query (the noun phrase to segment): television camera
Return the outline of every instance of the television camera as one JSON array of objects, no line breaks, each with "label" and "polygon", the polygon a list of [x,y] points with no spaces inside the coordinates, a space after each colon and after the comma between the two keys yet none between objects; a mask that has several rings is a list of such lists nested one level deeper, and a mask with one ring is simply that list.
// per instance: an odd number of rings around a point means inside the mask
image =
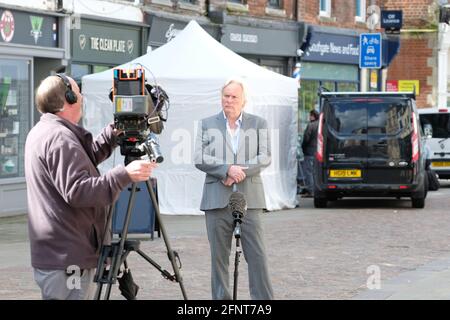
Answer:
[{"label": "television camera", "polygon": [[150,160],[159,163],[164,159],[161,153],[156,134],[160,134],[164,128],[163,124],[167,119],[167,115],[163,114],[168,111],[169,100],[168,96],[164,90],[158,85],[151,85],[145,81],[145,72],[143,68],[138,68],[131,70],[120,69],[116,68],[113,75],[113,86],[109,95],[110,100],[114,103],[114,125],[116,129],[124,132],[118,138],[121,154],[125,156],[127,160],[126,162],[130,162],[147,154],[150,155]]}]

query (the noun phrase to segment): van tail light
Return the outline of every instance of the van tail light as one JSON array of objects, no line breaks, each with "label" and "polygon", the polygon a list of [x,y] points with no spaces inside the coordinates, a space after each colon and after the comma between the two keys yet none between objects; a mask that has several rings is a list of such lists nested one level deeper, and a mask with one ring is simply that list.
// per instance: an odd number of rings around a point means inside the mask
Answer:
[{"label": "van tail light", "polygon": [[323,153],[323,113],[321,113],[319,117],[318,131],[317,136],[317,144],[316,159],[321,163],[323,163],[324,154]]},{"label": "van tail light", "polygon": [[416,116],[414,112],[413,111],[412,116],[413,133],[411,137],[412,147],[412,162],[417,162],[419,159],[419,145],[418,126]]}]

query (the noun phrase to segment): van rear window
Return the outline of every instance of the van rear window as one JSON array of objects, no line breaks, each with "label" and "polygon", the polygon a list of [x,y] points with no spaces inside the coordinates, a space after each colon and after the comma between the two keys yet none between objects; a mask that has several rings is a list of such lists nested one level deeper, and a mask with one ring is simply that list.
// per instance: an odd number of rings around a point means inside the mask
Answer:
[{"label": "van rear window", "polygon": [[432,138],[446,138],[450,137],[450,115],[446,113],[439,113],[437,114],[420,114],[420,121],[423,129],[428,132],[426,127],[431,125],[432,129]]},{"label": "van rear window", "polygon": [[412,131],[411,116],[411,109],[406,100],[391,99],[387,100],[367,99],[358,98],[356,99],[348,99],[344,100],[330,101],[324,105],[324,109],[330,109],[326,111],[328,125],[337,132],[341,134],[350,134],[395,135],[401,133],[408,134]]}]

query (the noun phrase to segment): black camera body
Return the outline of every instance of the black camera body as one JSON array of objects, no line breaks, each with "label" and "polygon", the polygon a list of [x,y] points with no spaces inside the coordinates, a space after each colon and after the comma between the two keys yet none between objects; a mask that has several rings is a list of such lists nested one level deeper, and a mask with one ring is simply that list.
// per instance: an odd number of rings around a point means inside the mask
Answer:
[{"label": "black camera body", "polygon": [[164,105],[168,102],[168,95],[158,86],[152,86],[145,83],[145,74],[143,68],[138,68],[133,70],[114,69],[113,87],[110,93],[110,99],[114,105],[114,124],[115,128],[123,132],[118,138],[118,142],[122,155],[135,159],[150,153],[149,157],[151,161],[162,162],[163,160],[155,134],[161,133],[163,128],[163,122],[167,120],[162,117],[161,110]]}]

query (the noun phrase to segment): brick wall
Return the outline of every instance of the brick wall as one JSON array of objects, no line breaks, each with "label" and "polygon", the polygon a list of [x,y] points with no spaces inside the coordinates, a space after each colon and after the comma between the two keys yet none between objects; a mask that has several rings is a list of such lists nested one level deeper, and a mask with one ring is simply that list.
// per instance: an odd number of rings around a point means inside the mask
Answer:
[{"label": "brick wall", "polygon": [[435,4],[433,0],[385,0],[380,3],[385,9],[392,10],[403,10],[403,31],[400,36],[401,42],[400,51],[394,59],[388,69],[387,80],[420,80],[420,93],[416,100],[419,107],[430,107],[436,104],[435,89],[437,85],[437,48],[436,44],[437,38],[437,32],[420,32],[420,29],[432,30],[436,24],[437,20]]},{"label": "brick wall", "polygon": [[403,22],[404,28],[413,27],[417,27],[422,28],[428,26],[429,24],[435,17],[437,6],[435,5],[435,1],[431,0],[381,0],[383,1],[378,1],[383,8],[389,10],[403,10]]},{"label": "brick wall", "polygon": [[428,107],[433,106],[435,99],[433,89],[436,84],[437,78],[435,52],[434,47],[433,34],[425,34],[420,35],[402,35],[401,42],[400,51],[391,63],[388,69],[387,80],[420,80],[420,93],[416,100],[419,107]]},{"label": "brick wall", "polygon": [[300,20],[310,24],[318,25],[331,26],[342,28],[346,28],[366,30],[366,23],[355,22],[355,14],[356,12],[355,1],[345,0],[331,0],[331,17],[319,17],[319,0],[299,0],[299,16]]},{"label": "brick wall", "polygon": [[[238,8],[234,10],[230,8],[227,13],[229,15],[235,15],[266,19],[266,20],[289,21],[296,21],[295,11],[296,3],[303,0],[281,0],[281,8],[273,8],[267,9],[267,0],[247,0],[243,2],[248,5],[248,11],[243,11]],[[223,0],[210,0],[209,2],[212,6],[220,8],[226,8],[227,1]],[[229,4],[233,4],[233,2],[229,2]]]}]

